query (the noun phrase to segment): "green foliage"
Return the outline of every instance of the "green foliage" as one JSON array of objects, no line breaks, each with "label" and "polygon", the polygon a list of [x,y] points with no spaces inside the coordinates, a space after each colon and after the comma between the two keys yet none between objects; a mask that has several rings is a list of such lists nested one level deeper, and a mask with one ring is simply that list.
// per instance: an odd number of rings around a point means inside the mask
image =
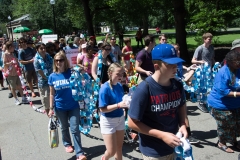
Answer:
[{"label": "green foliage", "polygon": [[213,0],[199,0],[197,1],[189,0],[187,1],[186,2],[186,8],[188,9],[189,15],[189,20],[188,27],[189,29],[191,24],[194,24],[195,28],[200,35],[205,32],[209,32],[213,33],[222,29],[226,29],[230,22],[234,19],[236,15],[239,15],[239,13],[236,6],[239,2],[237,2],[232,0],[226,1],[222,0],[218,0],[217,2]]},{"label": "green foliage", "polygon": [[1,17],[0,15],[0,22],[3,23],[3,22],[5,23],[9,22],[8,17],[9,16],[11,16],[12,20],[14,17],[12,15],[13,8],[12,5],[12,0],[0,0],[0,7],[1,5],[0,13]]},{"label": "green foliage", "polygon": [[[37,30],[45,28],[48,29],[54,29],[53,14],[53,9],[51,5],[49,0],[16,0],[13,5],[14,11],[13,9],[13,14],[15,17],[19,17],[26,14],[30,14],[31,22],[33,25],[31,29]],[[64,0],[56,0],[56,4],[54,6],[54,11],[56,18],[56,26],[58,33],[67,33],[72,30],[72,25],[69,20],[68,17],[65,16],[66,12],[66,1]]]}]

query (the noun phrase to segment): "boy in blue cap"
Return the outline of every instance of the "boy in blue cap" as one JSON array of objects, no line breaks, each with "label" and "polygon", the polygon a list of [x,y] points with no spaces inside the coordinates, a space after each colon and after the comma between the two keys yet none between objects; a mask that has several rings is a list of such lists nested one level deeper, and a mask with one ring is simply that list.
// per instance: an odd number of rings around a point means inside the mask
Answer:
[{"label": "boy in blue cap", "polygon": [[177,63],[183,62],[183,60],[177,56],[176,52],[173,46],[169,44],[159,44],[153,48],[152,53],[152,58],[154,66],[155,72],[153,75],[148,77],[145,81],[139,85],[133,95],[129,111],[129,115],[128,120],[129,127],[138,132],[139,132],[139,147],[142,154],[144,160],[156,159],[157,160],[172,160],[174,157],[174,147],[175,147],[180,145],[180,139],[174,135],[179,131],[186,137],[188,136],[186,128],[187,115],[186,114],[186,106],[184,90],[182,84],[178,80],[174,79],[175,75],[177,72]]}]

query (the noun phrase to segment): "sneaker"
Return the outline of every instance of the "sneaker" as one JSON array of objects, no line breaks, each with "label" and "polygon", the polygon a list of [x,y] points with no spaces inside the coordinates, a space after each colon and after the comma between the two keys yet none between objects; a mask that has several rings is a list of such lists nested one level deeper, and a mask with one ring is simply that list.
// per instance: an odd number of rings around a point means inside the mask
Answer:
[{"label": "sneaker", "polygon": [[74,150],[72,146],[67,146],[66,148],[65,146],[65,151],[68,153],[73,153]]},{"label": "sneaker", "polygon": [[208,109],[207,108],[206,104],[199,102],[198,106],[197,106],[199,110],[200,110],[204,113],[209,113]]},{"label": "sneaker", "polygon": [[16,100],[15,103],[17,105],[21,105],[20,101],[18,100]]},{"label": "sneaker", "polygon": [[28,104],[29,102],[26,97],[23,97],[22,100],[22,104]]},{"label": "sneaker", "polygon": [[11,94],[10,92],[8,98],[12,98],[13,96],[12,92]]},{"label": "sneaker", "polygon": [[76,159],[79,160],[87,160],[86,156],[85,155],[81,155]]},{"label": "sneaker", "polygon": [[192,144],[196,144],[200,142],[196,137],[190,136],[189,135],[188,139],[191,145]]}]

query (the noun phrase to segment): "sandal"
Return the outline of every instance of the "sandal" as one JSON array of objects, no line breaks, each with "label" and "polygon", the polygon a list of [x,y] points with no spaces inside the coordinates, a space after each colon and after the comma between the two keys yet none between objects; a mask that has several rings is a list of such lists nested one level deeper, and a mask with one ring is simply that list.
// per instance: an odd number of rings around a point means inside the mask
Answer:
[{"label": "sandal", "polygon": [[220,142],[218,140],[217,145],[217,147],[222,150],[228,153],[234,153],[233,149],[232,151],[227,150],[230,149],[230,148],[225,145],[220,146],[219,144]]}]

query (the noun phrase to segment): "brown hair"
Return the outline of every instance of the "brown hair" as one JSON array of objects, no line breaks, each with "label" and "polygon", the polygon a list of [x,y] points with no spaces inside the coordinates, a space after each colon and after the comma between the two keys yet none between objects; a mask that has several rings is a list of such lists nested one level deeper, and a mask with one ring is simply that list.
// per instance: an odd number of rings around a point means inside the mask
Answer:
[{"label": "brown hair", "polygon": [[53,68],[53,72],[58,72],[58,67],[57,69],[55,62],[56,64],[55,58],[58,56],[62,58],[63,60],[64,58],[64,72],[68,70],[70,67],[69,62],[64,52],[62,51],[58,52],[54,57]]},{"label": "brown hair", "polygon": [[13,42],[12,41],[8,41],[7,43],[6,41],[5,47],[6,45],[6,50],[9,50],[11,46],[12,47],[13,46]]},{"label": "brown hair", "polygon": [[210,33],[204,33],[202,37],[203,41],[204,40],[208,38],[212,38],[214,36]]},{"label": "brown hair", "polygon": [[159,37],[159,40],[161,40],[164,36],[167,40],[167,36],[165,34],[161,34]]},{"label": "brown hair", "polygon": [[108,74],[110,82],[109,84],[111,89],[112,89],[112,81],[110,73],[115,72],[113,71],[117,68],[119,68],[123,69],[123,68],[120,64],[115,62],[116,63],[112,63],[109,67],[108,70]]},{"label": "brown hair", "polygon": [[131,42],[131,39],[129,37],[127,37],[125,38],[124,39],[125,46],[128,42]]},{"label": "brown hair", "polygon": [[103,42],[101,49],[102,48],[103,49],[108,46],[111,47],[110,43],[106,42]]}]

